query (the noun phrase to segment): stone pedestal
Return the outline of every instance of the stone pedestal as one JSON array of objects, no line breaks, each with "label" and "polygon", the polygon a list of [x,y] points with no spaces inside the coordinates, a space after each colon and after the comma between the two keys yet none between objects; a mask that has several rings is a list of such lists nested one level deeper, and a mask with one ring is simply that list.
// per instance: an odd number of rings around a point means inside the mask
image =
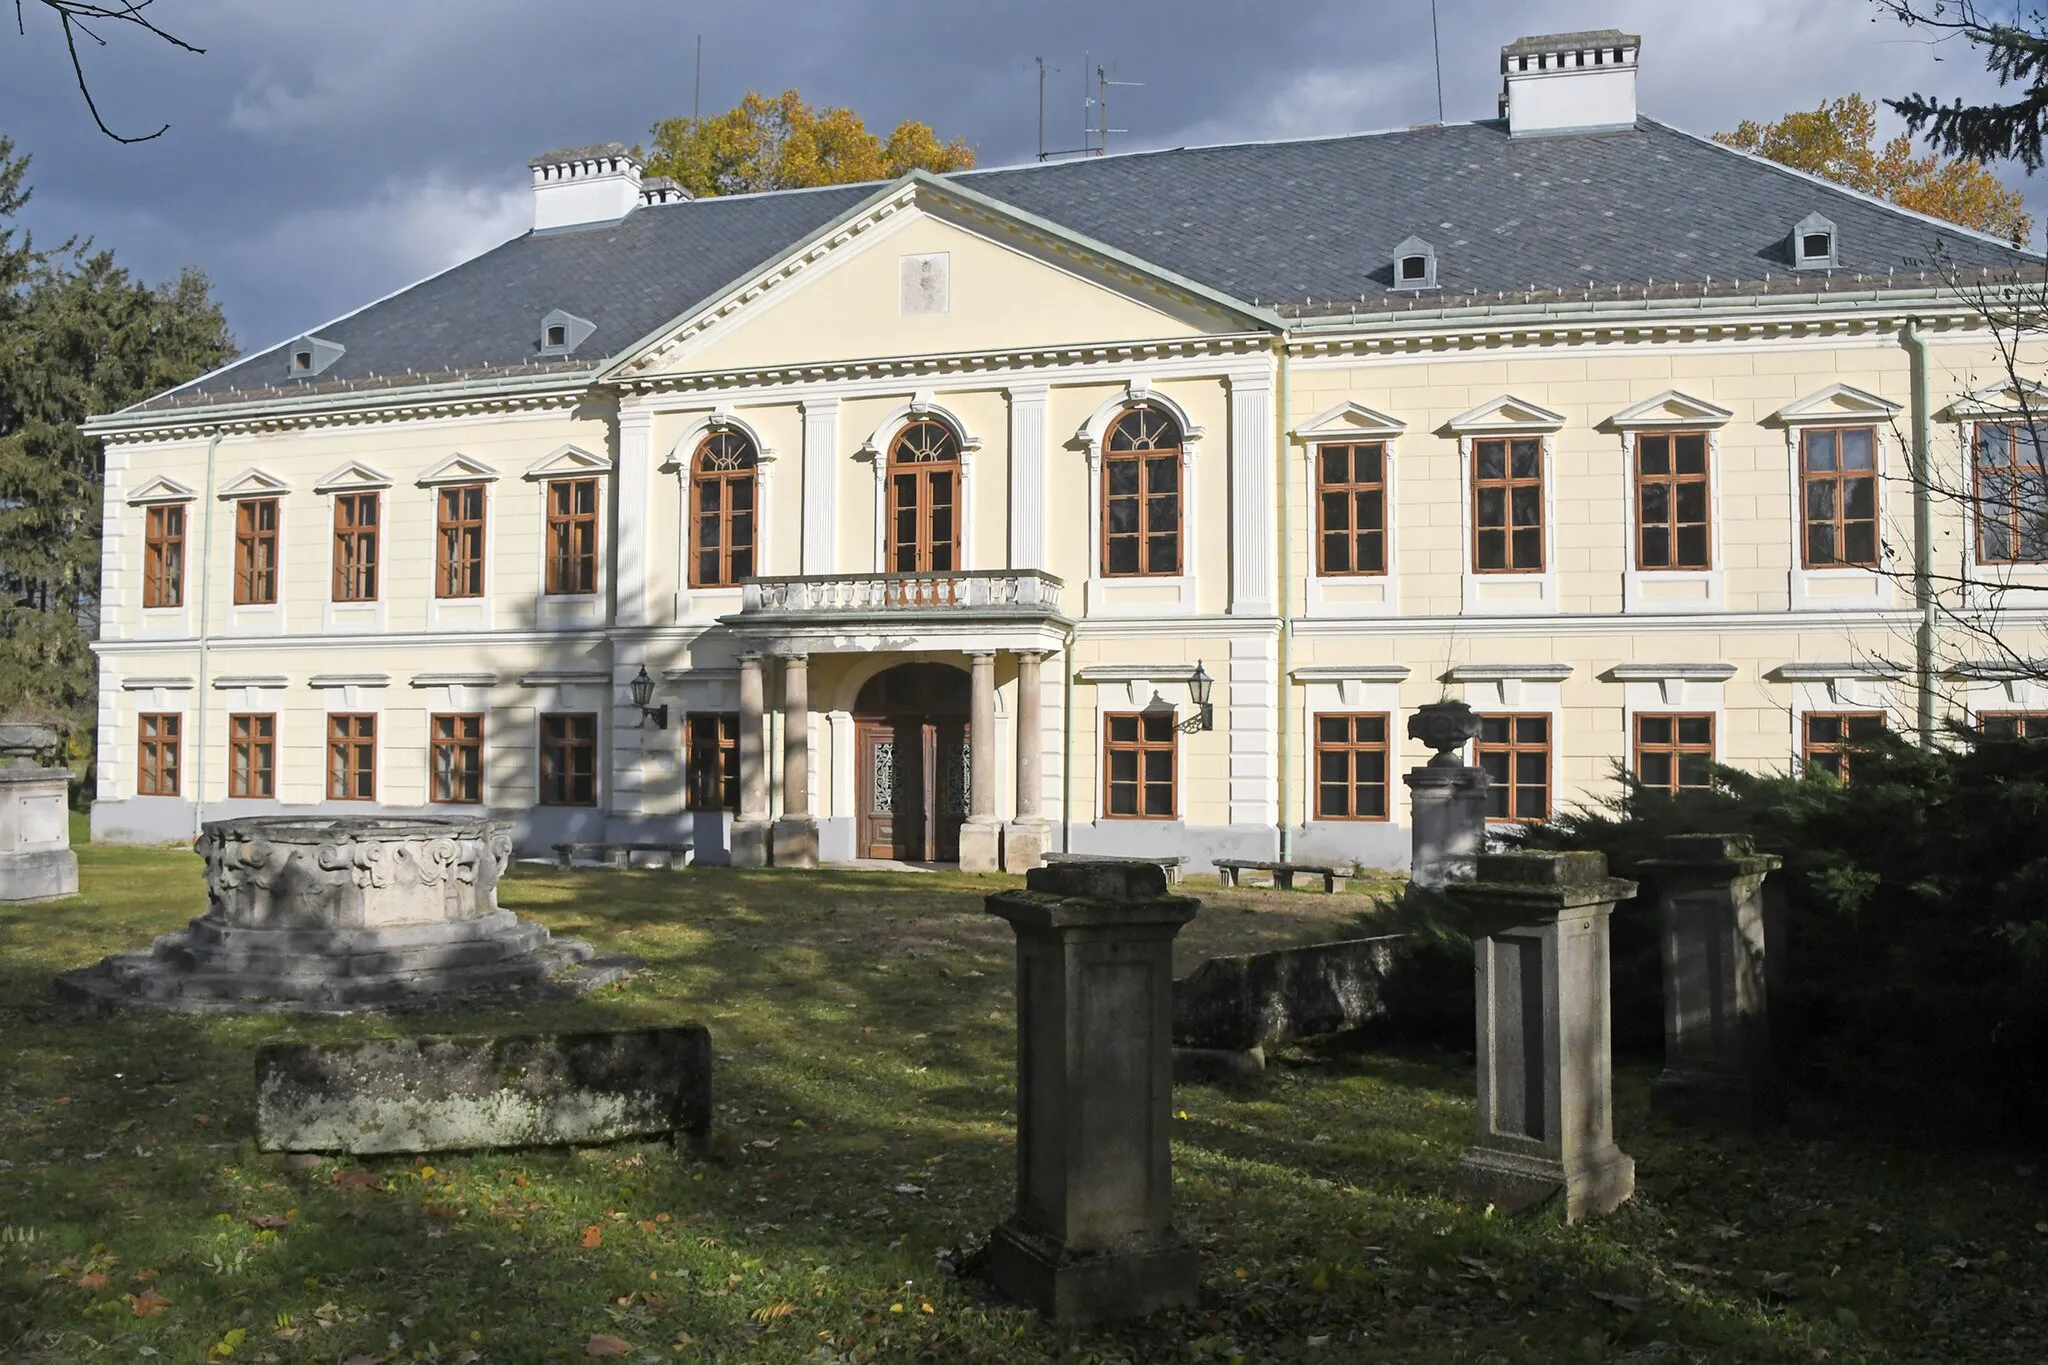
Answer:
[{"label": "stone pedestal", "polygon": [[1610,1211],[1631,1196],[1635,1163],[1614,1145],[1611,1128],[1611,1038],[1608,919],[1615,901],[1634,895],[1635,883],[1608,876],[1604,855],[1593,852],[1481,855],[1473,882],[1448,885],[1445,893],[1472,911],[1476,969],[1477,1119],[1475,1143],[1457,1162],[1455,1181],[1460,1197],[1513,1212],[1561,1196],[1567,1220]]},{"label": "stone pedestal", "polygon": [[[817,821],[807,816],[784,818],[773,823],[771,835],[771,861],[774,866],[788,868],[816,868],[819,863],[819,835]],[[735,856],[737,862],[737,840],[735,840]]]},{"label": "stone pedestal", "polygon": [[78,887],[77,858],[70,848],[67,798],[69,775],[65,769],[37,767],[22,761],[0,769],[0,902],[40,901],[76,894]]},{"label": "stone pedestal", "polygon": [[770,861],[773,827],[772,822],[735,820],[729,829],[730,866],[752,868],[767,867]]},{"label": "stone pedestal", "polygon": [[1731,835],[1681,835],[1663,839],[1663,856],[1642,865],[1659,892],[1665,1013],[1666,1066],[1653,1084],[1652,1097],[1660,1111],[1680,1120],[1748,1125],[1770,1116],[1778,1099],[1771,1078],[1766,999],[1763,887],[1767,874],[1783,864],[1778,857],[1757,854],[1750,837]]},{"label": "stone pedestal", "polygon": [[1051,846],[1051,828],[1046,821],[1034,819],[1013,821],[1003,828],[1003,867],[1007,872],[1022,873],[1044,865],[1044,859]]},{"label": "stone pedestal", "polygon": [[1034,868],[1023,891],[991,895],[986,908],[1012,923],[1017,935],[1019,1186],[1016,1213],[994,1231],[989,1266],[996,1287],[1061,1323],[1084,1324],[1195,1304],[1199,1281],[1196,1253],[1178,1244],[1171,1215],[1172,997],[1171,953],[1174,936],[1199,910],[1198,900],[1168,894],[1163,870],[1151,864],[1109,862]]},{"label": "stone pedestal", "polygon": [[1438,891],[1450,883],[1470,881],[1474,877],[1475,861],[1484,848],[1489,779],[1483,770],[1466,766],[1436,767],[1423,765],[1403,775],[1403,782],[1410,788],[1412,845],[1410,876],[1412,885]]},{"label": "stone pedestal", "polygon": [[999,820],[970,818],[959,830],[959,868],[963,871],[996,871],[1002,867],[1002,845],[1003,825]]}]

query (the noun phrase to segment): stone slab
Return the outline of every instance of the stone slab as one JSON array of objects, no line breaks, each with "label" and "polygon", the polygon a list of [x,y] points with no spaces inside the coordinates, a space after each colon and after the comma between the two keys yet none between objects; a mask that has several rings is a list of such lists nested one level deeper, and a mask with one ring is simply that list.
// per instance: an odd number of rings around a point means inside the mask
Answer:
[{"label": "stone slab", "polygon": [[1186,1047],[1240,1051],[1357,1027],[1385,1013],[1384,986],[1399,935],[1324,943],[1263,953],[1209,959],[1173,984],[1174,1043]]},{"label": "stone slab", "polygon": [[1081,1326],[1140,1316],[1162,1309],[1197,1305],[1200,1277],[1197,1253],[1170,1237],[1144,1240],[1125,1247],[1082,1254],[1067,1253],[1012,1221],[997,1227],[989,1246],[989,1275],[1002,1292],[1030,1306],[1057,1324]]},{"label": "stone slab", "polygon": [[256,1057],[258,1141],[263,1150],[364,1155],[458,1151],[606,1142],[667,1135],[700,1149],[710,1127],[712,1056],[708,1030],[696,1024],[617,1032],[379,1040],[351,1045],[278,1044],[261,1048]]},{"label": "stone slab", "polygon": [[1631,1197],[1635,1187],[1635,1161],[1610,1143],[1584,1158],[1568,1163],[1534,1153],[1524,1154],[1484,1148],[1470,1148],[1455,1162],[1453,1180],[1458,1196],[1469,1203],[1491,1205],[1503,1213],[1520,1213],[1562,1197],[1567,1222],[1610,1213]]},{"label": "stone slab", "polygon": [[0,902],[17,903],[55,899],[76,894],[78,890],[78,867],[75,854],[68,848],[0,855]]},{"label": "stone slab", "polygon": [[1001,866],[1002,825],[992,821],[979,822],[970,819],[959,830],[958,866],[961,871],[990,872],[999,870]]}]

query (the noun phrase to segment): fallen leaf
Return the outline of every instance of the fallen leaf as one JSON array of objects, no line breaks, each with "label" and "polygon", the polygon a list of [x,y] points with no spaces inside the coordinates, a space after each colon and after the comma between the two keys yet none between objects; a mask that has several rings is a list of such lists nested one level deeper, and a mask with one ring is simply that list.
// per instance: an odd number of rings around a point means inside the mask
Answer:
[{"label": "fallen leaf", "polygon": [[604,1334],[593,1334],[586,1344],[585,1353],[587,1357],[615,1357],[627,1355],[632,1349],[629,1343],[615,1336]]},{"label": "fallen leaf", "polygon": [[586,1249],[594,1249],[601,1245],[602,1239],[602,1228],[598,1225],[590,1225],[585,1228],[581,1237],[581,1246]]},{"label": "fallen leaf", "polygon": [[96,1291],[105,1287],[108,1282],[108,1276],[100,1272],[88,1272],[79,1276],[74,1283],[77,1287],[91,1291]]},{"label": "fallen leaf", "polygon": [[333,1180],[338,1189],[346,1190],[377,1189],[382,1183],[381,1177],[373,1172],[359,1169],[337,1170],[333,1175]]},{"label": "fallen leaf", "polygon": [[1631,1296],[1592,1291],[1592,1295],[1595,1299],[1609,1304],[1618,1309],[1631,1314],[1641,1313],[1644,1302],[1639,1298]]},{"label": "fallen leaf", "polygon": [[207,1114],[201,1113],[193,1115],[193,1122],[203,1127],[211,1127],[214,1121],[212,1117]]},{"label": "fallen leaf", "polygon": [[765,1323],[789,1316],[797,1311],[795,1304],[785,1301],[779,1301],[774,1304],[753,1310],[749,1316],[756,1322]]},{"label": "fallen leaf", "polygon": [[153,1289],[147,1289],[141,1294],[130,1297],[132,1313],[138,1317],[148,1317],[158,1315],[171,1305],[171,1301]]},{"label": "fallen leaf", "polygon": [[1708,1266],[1686,1262],[1675,1262],[1671,1265],[1673,1270],[1682,1273],[1714,1277],[1723,1273]]},{"label": "fallen leaf", "polygon": [[289,1225],[289,1216],[276,1214],[263,1214],[249,1217],[247,1221],[253,1227],[259,1229],[280,1229]]}]

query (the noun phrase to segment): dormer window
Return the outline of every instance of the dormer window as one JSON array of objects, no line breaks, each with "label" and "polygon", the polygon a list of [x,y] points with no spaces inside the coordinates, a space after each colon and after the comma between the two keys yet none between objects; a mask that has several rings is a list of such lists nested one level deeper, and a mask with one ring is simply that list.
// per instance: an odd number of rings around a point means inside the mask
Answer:
[{"label": "dormer window", "polygon": [[312,372],[314,357],[313,352],[309,349],[302,349],[294,352],[293,359],[293,368],[296,372],[307,373]]},{"label": "dormer window", "polygon": [[304,378],[320,375],[344,354],[345,346],[315,336],[303,336],[287,346],[287,373],[294,378]]},{"label": "dormer window", "polygon": [[1395,247],[1394,255],[1392,287],[1398,290],[1428,290],[1437,288],[1437,259],[1433,246],[1417,237],[1410,237]]},{"label": "dormer window", "polygon": [[596,330],[595,324],[560,309],[549,311],[541,320],[539,353],[545,357],[561,357],[569,355]]},{"label": "dormer window", "polygon": [[1828,269],[1839,266],[1839,240],[1836,226],[1829,220],[1818,214],[1811,214],[1796,225],[1792,234],[1793,265],[1799,269]]}]

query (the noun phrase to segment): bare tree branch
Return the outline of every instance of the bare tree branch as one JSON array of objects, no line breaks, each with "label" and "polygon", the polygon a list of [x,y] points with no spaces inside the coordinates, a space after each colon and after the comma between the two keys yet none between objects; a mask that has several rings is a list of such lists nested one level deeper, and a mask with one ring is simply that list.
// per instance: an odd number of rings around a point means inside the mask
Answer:
[{"label": "bare tree branch", "polygon": [[[144,12],[155,0],[111,0],[107,3],[95,3],[91,0],[33,0],[58,17],[76,83],[97,128],[110,139],[128,145],[160,137],[170,126],[167,122],[151,133],[135,136],[122,135],[109,127],[96,106],[77,46],[80,33],[100,47],[107,43],[90,24],[102,21],[128,24],[186,52],[202,55],[206,51],[156,25]],[[14,0],[18,33],[26,35],[23,0]]]}]

